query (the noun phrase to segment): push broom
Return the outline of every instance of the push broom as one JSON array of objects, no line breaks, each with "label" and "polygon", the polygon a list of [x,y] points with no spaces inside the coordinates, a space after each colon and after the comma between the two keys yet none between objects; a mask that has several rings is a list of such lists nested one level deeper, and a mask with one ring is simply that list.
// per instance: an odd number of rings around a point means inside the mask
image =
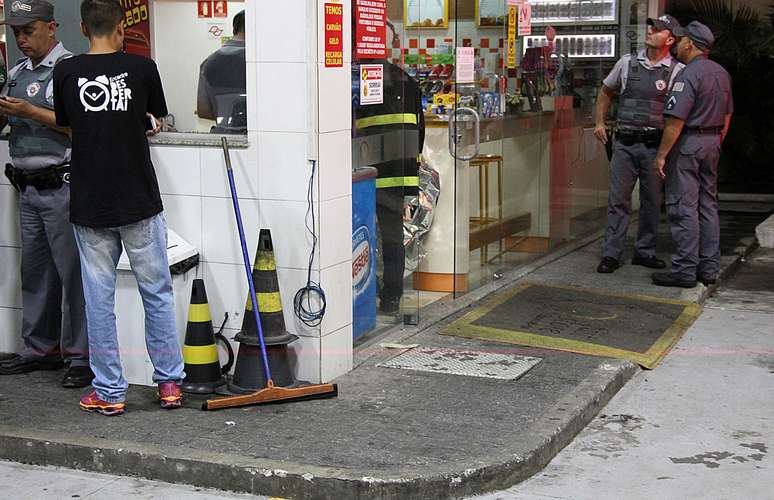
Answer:
[{"label": "push broom", "polygon": [[254,306],[252,308],[259,338],[263,368],[267,382],[265,388],[260,389],[253,393],[206,400],[202,405],[202,410],[212,410],[257,404],[290,402],[300,400],[331,398],[338,395],[336,384],[313,384],[288,388],[274,386],[266,348],[252,273],[240,209],[235,184],[227,138],[223,136],[222,145],[234,210],[240,241],[251,301]]}]

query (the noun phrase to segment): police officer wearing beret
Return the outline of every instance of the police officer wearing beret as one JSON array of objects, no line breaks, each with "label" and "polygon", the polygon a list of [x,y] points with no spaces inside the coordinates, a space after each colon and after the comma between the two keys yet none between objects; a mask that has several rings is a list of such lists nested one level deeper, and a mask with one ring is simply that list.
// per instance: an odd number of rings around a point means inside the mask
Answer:
[{"label": "police officer wearing beret", "polygon": [[664,125],[663,110],[669,87],[683,66],[675,61],[669,53],[676,40],[671,31],[680,24],[671,16],[666,15],[656,19],[648,19],[646,46],[639,54],[627,54],[620,59],[603,82],[597,99],[595,136],[605,145],[610,139],[604,122],[615,94],[620,95],[616,130],[610,169],[609,186],[608,219],[603,247],[603,257],[597,269],[598,273],[611,273],[620,267],[630,218],[632,191],[638,178],[640,183],[640,205],[639,225],[632,264],[658,269],[664,268],[667,264],[656,256],[656,248],[663,181],[652,169]]},{"label": "police officer wearing beret", "polygon": [[12,27],[17,45],[24,55],[8,73],[8,84],[0,95],[0,125],[10,124],[9,150],[12,163],[6,166],[5,174],[20,193],[19,202],[22,253],[21,272],[23,310],[22,323],[23,350],[11,359],[0,362],[0,375],[18,374],[38,370],[53,370],[69,365],[61,383],[66,387],[83,387],[90,384],[93,376],[89,367],[84,298],[81,281],[79,257],[69,216],[70,191],[68,181],[71,146],[68,130],[57,127],[53,107],[53,69],[58,62],[72,55],[57,39],[53,5],[43,0],[20,0],[6,3],[6,23]]},{"label": "police officer wearing beret", "polygon": [[653,167],[662,178],[666,175],[666,203],[671,233],[676,246],[670,273],[655,273],[651,278],[656,285],[690,288],[696,286],[697,280],[707,285],[715,283],[720,269],[720,235],[717,187],[717,169],[722,143],[728,130],[733,109],[731,78],[723,67],[706,58],[715,40],[711,30],[703,24],[695,21],[674,31],[680,39],[677,45],[677,57],[687,65],[676,80],[666,104],[664,112],[666,124],[663,138]]}]

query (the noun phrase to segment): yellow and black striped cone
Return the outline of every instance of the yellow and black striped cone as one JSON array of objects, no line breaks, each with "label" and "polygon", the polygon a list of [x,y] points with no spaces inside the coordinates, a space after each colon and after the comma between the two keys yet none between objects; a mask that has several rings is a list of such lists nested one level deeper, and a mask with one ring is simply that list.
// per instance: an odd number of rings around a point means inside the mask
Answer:
[{"label": "yellow and black striped cone", "polygon": [[[281,387],[292,387],[296,385],[289,362],[287,345],[299,338],[286,331],[270,230],[264,229],[260,230],[258,246],[252,274],[269,363],[275,385]],[[217,393],[230,394],[242,394],[251,393],[265,387],[267,383],[261,354],[259,337],[252,307],[252,302],[248,294],[241,331],[234,337],[240,344],[233,377],[226,390],[218,389]]]},{"label": "yellow and black striped cone", "polygon": [[220,365],[205,287],[203,279],[194,279],[192,288],[185,342],[183,348],[184,368],[186,376],[180,388],[185,392],[199,394],[206,394],[213,393],[217,387],[223,386],[226,382]]}]

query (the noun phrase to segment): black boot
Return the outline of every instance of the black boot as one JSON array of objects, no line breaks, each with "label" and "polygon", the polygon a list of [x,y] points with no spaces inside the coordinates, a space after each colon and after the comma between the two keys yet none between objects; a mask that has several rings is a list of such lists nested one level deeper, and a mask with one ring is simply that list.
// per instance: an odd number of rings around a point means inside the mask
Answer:
[{"label": "black boot", "polygon": [[617,259],[610,257],[603,257],[603,258],[597,268],[597,272],[600,273],[607,274],[612,273],[620,267],[620,263]]},{"label": "black boot", "polygon": [[688,289],[696,287],[697,283],[695,279],[692,280],[678,277],[670,273],[654,273],[652,276],[653,283],[659,286],[688,288]]},{"label": "black boot", "polygon": [[62,386],[68,388],[80,388],[90,386],[95,376],[89,366],[70,366],[65,373],[62,382]]},{"label": "black boot", "polygon": [[642,257],[635,255],[632,260],[632,264],[654,269],[664,269],[666,266],[666,262],[662,260],[657,258],[656,256]]},{"label": "black boot", "polygon": [[39,370],[56,370],[61,369],[64,365],[63,360],[59,357],[49,357],[31,358],[23,357],[19,355],[15,356],[7,360],[0,362],[0,375],[8,375],[21,374]]}]

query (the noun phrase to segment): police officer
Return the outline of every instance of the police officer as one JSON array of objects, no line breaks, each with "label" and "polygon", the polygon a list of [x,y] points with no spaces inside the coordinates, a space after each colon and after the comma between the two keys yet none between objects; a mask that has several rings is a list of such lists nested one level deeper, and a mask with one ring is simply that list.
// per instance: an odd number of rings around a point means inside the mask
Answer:
[{"label": "police officer", "polygon": [[22,320],[23,350],[18,355],[0,363],[0,374],[14,374],[40,370],[57,369],[67,363],[68,367],[62,382],[65,387],[81,387],[89,385],[93,377],[88,361],[88,344],[79,259],[72,226],[69,221],[69,175],[70,141],[67,131],[57,128],[53,108],[53,70],[56,63],[72,55],[57,40],[53,5],[43,0],[21,0],[6,4],[6,23],[12,27],[18,47],[24,55],[8,73],[8,84],[0,96],[0,112],[3,128],[7,122],[11,128],[9,147],[12,164],[6,165],[6,174],[20,193],[19,204],[22,251],[21,274],[23,307]]},{"label": "police officer", "polygon": [[715,39],[709,27],[695,21],[673,32],[680,39],[677,45],[677,57],[687,65],[675,82],[665,106],[666,127],[654,164],[654,170],[662,177],[666,174],[667,210],[671,233],[676,246],[670,273],[654,273],[652,279],[656,285],[690,288],[696,286],[697,279],[706,285],[715,283],[720,269],[720,236],[717,188],[717,169],[722,143],[728,130],[733,109],[731,78],[724,68],[707,58]]},{"label": "police officer", "polygon": [[217,122],[210,132],[217,133],[246,133],[247,129],[246,85],[245,12],[241,11],[233,18],[233,38],[227,41],[201,64],[197,98],[197,114],[199,118],[213,120]]},{"label": "police officer", "polygon": [[613,138],[608,136],[605,119],[615,94],[620,95],[616,130],[610,169],[609,184],[608,219],[601,261],[596,271],[600,273],[611,273],[620,267],[630,218],[632,191],[638,178],[640,182],[640,205],[639,225],[632,264],[658,269],[664,268],[667,264],[656,256],[656,248],[663,181],[653,172],[652,167],[664,125],[663,108],[669,87],[682,66],[670,56],[670,49],[677,40],[671,31],[680,24],[671,16],[667,15],[647,21],[646,48],[636,54],[623,55],[603,82],[597,99],[595,135],[605,146]]},{"label": "police officer", "polygon": [[[383,104],[361,105],[359,101],[353,102],[354,125],[353,133],[356,138],[374,135],[383,135],[387,160],[375,165],[378,171],[376,183],[376,215],[382,237],[382,247],[384,267],[382,287],[380,291],[380,312],[387,314],[398,313],[403,290],[403,276],[405,264],[405,254],[403,226],[404,196],[417,196],[419,191],[418,158],[422,150],[424,141],[424,117],[421,101],[421,93],[418,83],[398,66],[387,61],[383,65]],[[353,80],[359,80],[358,66],[353,64]]]}]

